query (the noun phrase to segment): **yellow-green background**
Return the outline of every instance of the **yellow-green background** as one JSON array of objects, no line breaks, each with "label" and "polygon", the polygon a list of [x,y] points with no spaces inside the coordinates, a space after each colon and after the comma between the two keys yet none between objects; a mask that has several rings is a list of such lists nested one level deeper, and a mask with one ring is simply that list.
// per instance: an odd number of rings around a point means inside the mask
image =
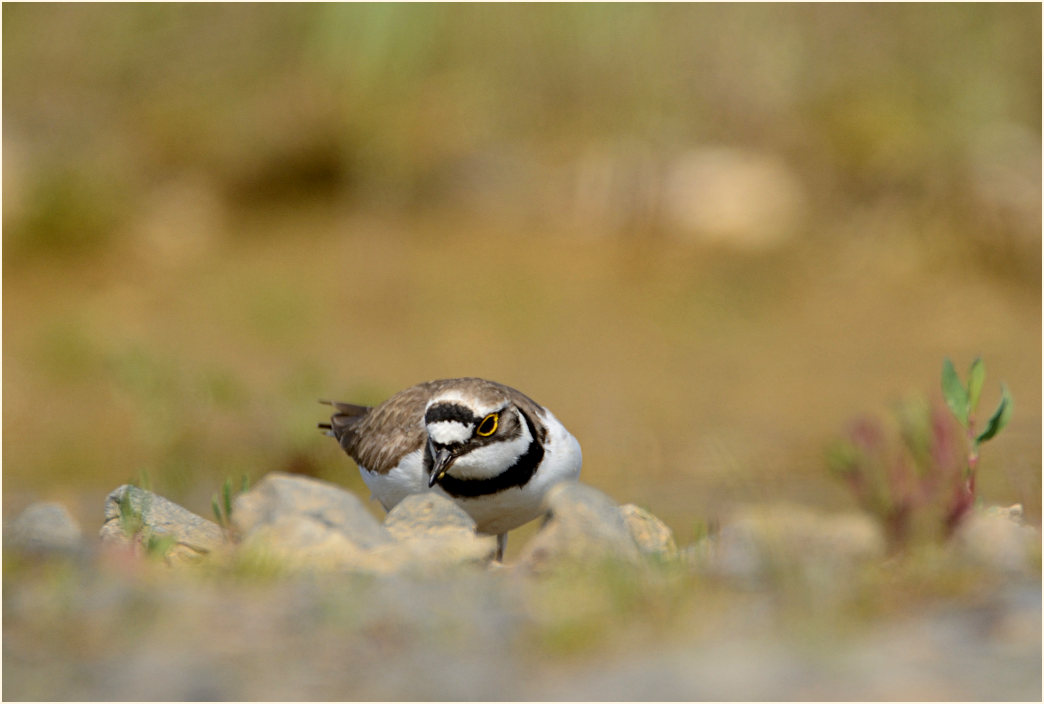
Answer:
[{"label": "yellow-green background", "polygon": [[[65,500],[89,529],[100,524],[103,495],[127,480],[142,481],[203,515],[223,479],[280,470],[308,472],[364,491],[351,463],[315,429],[322,397],[372,403],[423,379],[475,374],[515,386],[552,408],[583,443],[585,482],[660,514],[687,543],[695,527],[742,502],[788,499],[836,509],[852,503],[825,471],[824,448],[860,412],[882,414],[908,394],[936,395],[942,359],[952,356],[961,372],[979,354],[990,372],[982,405],[993,407],[1004,379],[1017,400],[1013,422],[983,453],[979,491],[989,503],[1022,503],[1039,526],[1041,488],[1041,11],[1039,5],[4,5],[3,10],[3,506],[6,514],[37,498]],[[664,178],[693,154],[738,154],[777,165],[798,189],[797,213],[775,241],[749,247],[687,231],[655,207]]]}]

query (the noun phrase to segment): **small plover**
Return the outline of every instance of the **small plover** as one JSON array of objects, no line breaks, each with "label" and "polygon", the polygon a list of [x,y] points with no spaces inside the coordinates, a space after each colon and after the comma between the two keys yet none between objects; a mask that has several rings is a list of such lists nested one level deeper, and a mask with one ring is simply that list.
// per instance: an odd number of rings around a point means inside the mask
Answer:
[{"label": "small plover", "polygon": [[329,422],[318,426],[337,439],[344,451],[356,462],[365,483],[387,511],[408,495],[437,490],[455,501],[475,520],[477,531],[498,536],[497,558],[502,559],[507,532],[541,515],[545,491],[560,481],[577,479],[583,459],[578,441],[549,410],[509,386],[478,378],[458,378],[427,382],[405,389],[375,407],[325,401],[336,409]]}]

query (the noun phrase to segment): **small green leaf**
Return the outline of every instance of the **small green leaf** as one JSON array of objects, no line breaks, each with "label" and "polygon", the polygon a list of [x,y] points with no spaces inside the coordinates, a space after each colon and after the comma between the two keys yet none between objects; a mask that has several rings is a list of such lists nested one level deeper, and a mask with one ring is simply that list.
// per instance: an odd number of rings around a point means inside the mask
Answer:
[{"label": "small green leaf", "polygon": [[982,359],[977,357],[973,362],[969,371],[968,382],[968,401],[969,413],[973,413],[978,405],[982,388],[985,380],[985,367]]},{"label": "small green leaf", "polygon": [[226,478],[222,488],[223,501],[224,511],[226,519],[231,515],[232,509],[232,484],[230,478]]},{"label": "small green leaf", "polygon": [[1002,384],[1002,398],[997,408],[989,419],[985,428],[975,439],[975,444],[980,444],[992,438],[1004,428],[1009,423],[1013,408],[1013,400],[1007,387]]},{"label": "small green leaf", "polygon": [[212,509],[216,519],[219,524],[224,524],[224,519],[218,500],[218,499],[215,495],[212,499]]},{"label": "small green leaf", "polygon": [[960,380],[950,359],[946,358],[943,365],[941,382],[945,402],[962,425],[967,427],[969,415],[969,397],[968,392]]}]

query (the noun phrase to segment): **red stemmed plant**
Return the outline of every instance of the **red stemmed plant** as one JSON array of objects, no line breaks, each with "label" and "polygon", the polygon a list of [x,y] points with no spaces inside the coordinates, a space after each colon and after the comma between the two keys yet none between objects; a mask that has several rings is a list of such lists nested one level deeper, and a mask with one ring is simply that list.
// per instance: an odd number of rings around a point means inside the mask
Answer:
[{"label": "red stemmed plant", "polygon": [[942,379],[943,398],[953,417],[939,404],[910,401],[899,406],[891,424],[867,416],[852,423],[844,439],[831,448],[829,465],[848,485],[862,507],[877,516],[884,525],[893,549],[905,545],[917,528],[949,537],[973,507],[980,446],[998,434],[1010,420],[1013,405],[1009,390],[1002,384],[1001,402],[982,428],[978,431],[975,415],[985,377],[985,368],[980,358],[971,365],[966,386],[961,381],[948,358],[943,364]]}]

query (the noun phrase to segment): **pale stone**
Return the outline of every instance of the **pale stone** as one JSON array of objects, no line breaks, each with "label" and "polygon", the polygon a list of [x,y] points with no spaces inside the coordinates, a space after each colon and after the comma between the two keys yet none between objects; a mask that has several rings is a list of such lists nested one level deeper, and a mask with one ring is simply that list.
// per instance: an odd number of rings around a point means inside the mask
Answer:
[{"label": "pale stone", "polygon": [[189,561],[196,560],[222,546],[226,540],[220,526],[152,492],[130,485],[123,485],[108,495],[104,510],[105,522],[99,534],[103,542],[119,544],[136,544],[146,535],[157,538],[171,537],[174,542],[165,550],[165,557],[170,561]]},{"label": "pale stone", "polygon": [[559,565],[607,560],[637,563],[640,558],[640,550],[618,505],[603,493],[591,487],[575,482],[563,482],[550,489],[545,498],[545,506],[550,516],[543,528],[524,547],[518,561],[523,568],[538,572]]},{"label": "pale stone", "polygon": [[406,497],[388,513],[384,525],[395,538],[400,540],[429,534],[433,531],[456,531],[474,533],[476,524],[469,514],[450,499],[434,492],[415,494]]},{"label": "pale stone", "polygon": [[642,553],[671,558],[677,556],[677,547],[671,530],[658,517],[634,504],[625,504],[619,508],[635,541]]},{"label": "pale stone", "polygon": [[247,549],[267,551],[296,565],[348,569],[358,565],[363,555],[373,548],[393,542],[393,537],[372,515],[356,496],[332,484],[305,477],[274,472],[236,499],[233,506],[232,523]]},{"label": "pale stone", "polygon": [[714,571],[733,577],[760,578],[779,571],[808,570],[833,572],[864,561],[882,557],[886,551],[886,542],[880,526],[869,516],[859,513],[823,514],[804,507],[788,504],[745,506],[725,523],[719,535],[704,547],[704,564]]},{"label": "pale stone", "polygon": [[58,552],[63,553],[74,552],[82,547],[82,532],[79,525],[63,505],[55,502],[38,502],[28,506],[9,524],[4,532],[5,546],[25,552],[42,553]]},{"label": "pale stone", "polygon": [[462,565],[488,565],[496,553],[496,540],[494,536],[476,534],[474,521],[470,515],[449,498],[433,492],[407,496],[390,511],[384,525],[398,541],[395,545],[379,548],[373,551],[370,568],[379,571],[429,571]]},{"label": "pale stone", "polygon": [[807,207],[803,186],[793,170],[780,158],[772,154],[733,148],[704,147],[681,154],[668,166],[663,198],[663,210],[673,233],[682,238],[724,245],[743,250],[764,250],[781,244],[798,232]]},{"label": "pale stone", "polygon": [[466,567],[486,567],[491,563],[496,552],[496,537],[491,535],[465,534],[450,530],[435,532],[429,535],[416,535],[392,544],[375,548],[359,560],[357,567],[362,570],[382,574],[404,573],[423,574],[439,573]]},{"label": "pale stone", "polygon": [[1016,504],[1009,507],[991,507],[973,512],[962,521],[954,536],[954,545],[958,554],[968,560],[1001,572],[1024,572],[1033,569],[1035,555],[1038,561],[1042,545],[1040,535],[1033,527],[1023,525],[1022,505]]}]

